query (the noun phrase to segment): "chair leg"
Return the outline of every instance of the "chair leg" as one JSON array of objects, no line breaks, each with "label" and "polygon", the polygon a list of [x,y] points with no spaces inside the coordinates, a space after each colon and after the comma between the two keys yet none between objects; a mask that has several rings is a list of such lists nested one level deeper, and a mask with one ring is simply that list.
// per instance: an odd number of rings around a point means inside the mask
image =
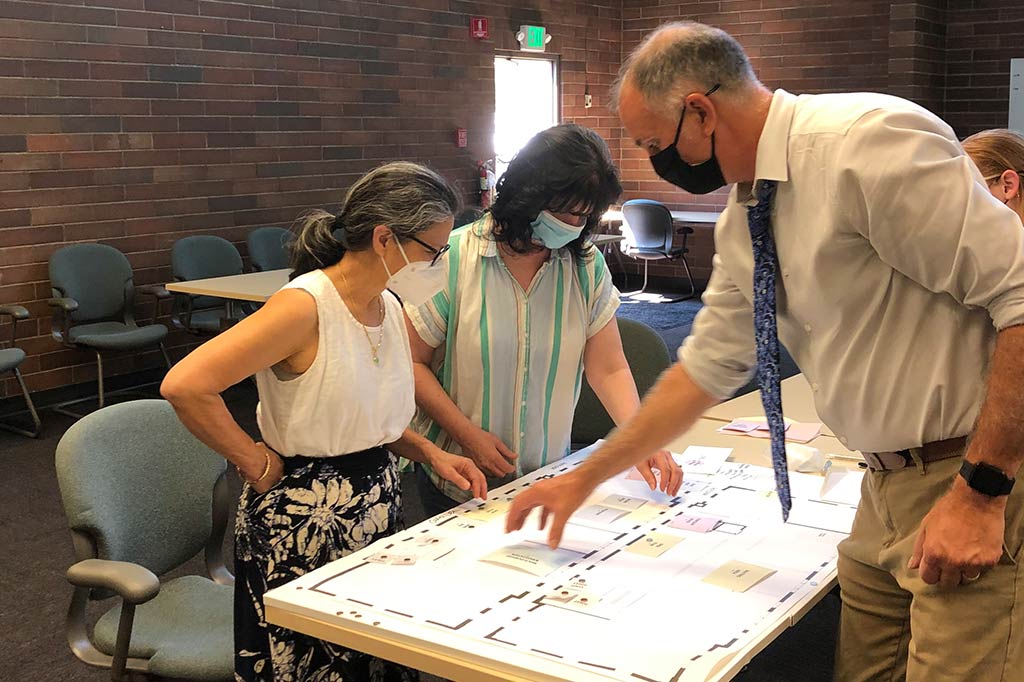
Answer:
[{"label": "chair leg", "polygon": [[122,603],[117,636],[111,670],[111,682],[124,682],[129,648],[131,638],[135,609],[135,605],[124,601]]},{"label": "chair leg", "polygon": [[33,425],[33,429],[29,430],[4,422],[0,422],[0,429],[1,429],[32,438],[38,437],[41,429],[41,420],[39,416],[23,378],[18,368],[14,368],[13,372],[18,382],[25,400]]},{"label": "chair leg", "polygon": [[[119,389],[111,392],[108,396],[105,389],[105,380],[102,354],[98,350],[94,350],[97,359],[98,381],[98,393],[96,397],[98,401],[98,410],[106,406],[108,397],[119,396],[136,396],[142,398],[153,398],[159,396],[133,388]],[[84,417],[88,412],[78,412],[68,409],[69,406],[93,400],[93,396],[75,399],[60,403],[52,408],[53,412],[77,419]],[[168,369],[172,366],[170,358],[163,343],[159,343],[160,349]]]},{"label": "chair leg", "polygon": [[101,410],[105,405],[105,395],[104,378],[102,356],[100,352],[96,351],[98,374],[98,406]]},{"label": "chair leg", "polygon": [[684,267],[690,288],[688,294],[686,295],[686,299],[680,299],[685,300],[691,298],[695,295],[695,284],[687,261],[684,255],[683,257],[682,255],[681,260]]},{"label": "chair leg", "polygon": [[166,365],[168,369],[172,369],[172,363],[167,351],[164,343],[162,341],[159,345],[162,354]]},{"label": "chair leg", "polygon": [[644,276],[643,283],[641,289],[636,293],[645,293],[648,285],[648,274],[649,260],[644,258]]}]

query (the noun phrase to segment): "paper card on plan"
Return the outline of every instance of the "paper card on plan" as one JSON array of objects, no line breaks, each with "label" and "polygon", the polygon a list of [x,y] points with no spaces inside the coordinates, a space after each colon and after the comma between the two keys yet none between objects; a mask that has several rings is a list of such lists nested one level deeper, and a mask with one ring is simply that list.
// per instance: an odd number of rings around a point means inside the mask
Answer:
[{"label": "paper card on plan", "polygon": [[595,504],[579,509],[573,516],[574,519],[580,520],[592,523],[605,524],[611,524],[617,521],[629,513],[628,511],[618,508],[611,507],[599,504]]},{"label": "paper card on plan", "polygon": [[825,501],[854,506],[858,505],[861,498],[861,486],[865,472],[852,470],[833,469],[828,472],[821,489],[820,498]]},{"label": "paper card on plan", "polygon": [[691,445],[680,455],[674,457],[686,474],[703,474],[710,475],[716,473],[721,466],[732,453],[732,448],[711,447]]},{"label": "paper card on plan", "polygon": [[631,512],[636,510],[645,505],[647,501],[643,499],[624,495],[613,494],[608,496],[599,503],[599,505]]},{"label": "paper card on plan", "polygon": [[[635,468],[630,469],[626,476],[626,480],[632,480],[641,481],[646,484],[646,481],[638,469],[634,467]],[[660,485],[660,471],[656,469],[653,472],[657,481]]]},{"label": "paper card on plan", "polygon": [[735,592],[744,592],[776,572],[772,569],[738,561],[730,561],[706,576],[703,582]]},{"label": "paper card on plan", "polygon": [[722,523],[721,519],[710,517],[683,514],[670,521],[668,525],[674,528],[699,533],[705,533],[713,531]]},{"label": "paper card on plan", "polygon": [[543,544],[526,541],[503,547],[481,558],[480,561],[501,566],[539,576],[547,576],[555,570],[580,558],[579,553],[563,549],[552,550]]},{"label": "paper card on plan", "polygon": [[795,423],[786,430],[786,440],[802,443],[807,443],[813,440],[821,434],[822,423]]},{"label": "paper card on plan", "polygon": [[[771,429],[766,419],[766,422],[758,424],[754,430],[760,432],[760,431],[767,432]],[[788,431],[793,424],[788,421],[784,421],[784,430]]]},{"label": "paper card on plan", "polygon": [[487,522],[498,518],[502,518],[510,506],[510,502],[506,500],[488,500],[488,501],[467,511],[463,512],[462,516],[471,519],[482,522]]},{"label": "paper card on plan", "polygon": [[835,504],[827,502],[811,500],[794,500],[787,523],[822,530],[832,531],[849,535],[851,531],[856,508],[843,504]]},{"label": "paper card on plan", "polygon": [[[619,534],[614,531],[608,531],[589,527],[570,522],[565,525],[559,548],[576,553],[581,556],[589,554],[612,542]],[[531,530],[522,531],[521,537],[526,541],[546,546],[549,529],[538,529],[534,525]]]},{"label": "paper card on plan", "polygon": [[683,538],[666,533],[656,532],[650,532],[638,540],[627,547],[625,551],[644,556],[655,558],[663,554],[679,543],[683,541]]},{"label": "paper card on plan", "polygon": [[733,432],[746,433],[758,429],[759,423],[755,421],[748,421],[737,419],[718,429],[719,432]]},{"label": "paper card on plan", "polygon": [[649,503],[628,514],[629,521],[636,523],[644,523],[653,520],[659,516],[662,512],[670,507]]}]

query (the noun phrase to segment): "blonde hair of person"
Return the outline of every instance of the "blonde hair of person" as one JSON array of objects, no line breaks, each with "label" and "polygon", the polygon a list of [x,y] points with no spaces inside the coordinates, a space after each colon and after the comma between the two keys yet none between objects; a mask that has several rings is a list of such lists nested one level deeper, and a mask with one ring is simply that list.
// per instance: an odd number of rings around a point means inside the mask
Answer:
[{"label": "blonde hair of person", "polygon": [[991,190],[995,184],[999,186],[993,194],[1017,212],[1024,223],[1024,135],[1010,129],[992,129],[977,133],[965,139],[963,143],[964,149],[978,167],[985,181]]}]

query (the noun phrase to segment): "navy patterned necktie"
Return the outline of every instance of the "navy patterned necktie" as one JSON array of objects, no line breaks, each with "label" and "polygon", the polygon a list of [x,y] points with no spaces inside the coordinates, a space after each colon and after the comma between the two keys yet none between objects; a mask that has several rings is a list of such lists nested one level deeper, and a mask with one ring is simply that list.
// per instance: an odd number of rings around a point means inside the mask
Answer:
[{"label": "navy patterned necktie", "polygon": [[785,445],[785,427],[782,409],[779,364],[779,346],[776,317],[776,294],[777,254],[771,226],[771,204],[778,184],[774,181],[761,180],[757,192],[757,204],[748,208],[748,223],[752,241],[754,262],[753,291],[753,311],[757,366],[757,377],[770,435],[771,456],[778,496],[782,507],[783,520],[787,520],[792,505],[790,492]]}]

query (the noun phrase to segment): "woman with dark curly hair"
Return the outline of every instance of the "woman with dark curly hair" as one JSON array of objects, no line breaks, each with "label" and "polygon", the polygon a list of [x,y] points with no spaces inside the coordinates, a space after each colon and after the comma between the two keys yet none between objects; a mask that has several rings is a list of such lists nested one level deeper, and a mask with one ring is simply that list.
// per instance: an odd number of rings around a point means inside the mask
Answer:
[{"label": "woman with dark curly hair", "polygon": [[[489,485],[497,485],[564,457],[569,451],[571,426],[583,374],[616,424],[625,421],[639,406],[638,392],[624,356],[615,316],[620,298],[601,254],[588,241],[601,216],[621,192],[619,177],[604,141],[590,129],[566,123],[537,133],[516,156],[497,184],[498,196],[491,210],[480,219],[451,233],[446,287],[423,306],[405,306],[416,379],[416,399],[420,410],[413,427],[441,448],[470,457],[490,478]],[[419,482],[427,513],[438,514],[468,499],[467,493],[443,481],[427,463],[418,467]],[[681,471],[664,451],[639,467],[652,490],[658,483],[651,466],[661,471],[661,488],[674,495],[681,482]]]}]

